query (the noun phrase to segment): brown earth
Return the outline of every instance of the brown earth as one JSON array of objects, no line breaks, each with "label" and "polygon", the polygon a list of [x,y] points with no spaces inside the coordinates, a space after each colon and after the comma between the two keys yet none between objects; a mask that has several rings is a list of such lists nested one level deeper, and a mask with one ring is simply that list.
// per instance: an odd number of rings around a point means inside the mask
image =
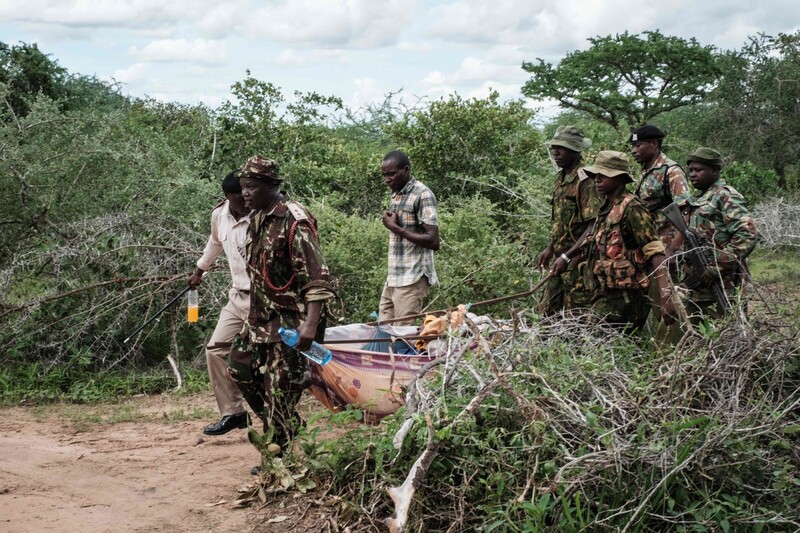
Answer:
[{"label": "brown earth", "polygon": [[216,406],[211,394],[186,396],[168,395],[135,397],[118,404],[93,406],[55,405],[43,407],[9,407],[0,409],[0,531],[19,532],[74,532],[165,531],[174,532],[309,531],[338,530],[323,509],[317,508],[312,496],[297,497],[286,495],[262,505],[241,508],[235,502],[244,494],[239,490],[253,486],[256,478],[250,475],[251,468],[260,463],[260,456],[242,430],[215,437],[203,436],[201,430],[205,424],[216,419]]}]

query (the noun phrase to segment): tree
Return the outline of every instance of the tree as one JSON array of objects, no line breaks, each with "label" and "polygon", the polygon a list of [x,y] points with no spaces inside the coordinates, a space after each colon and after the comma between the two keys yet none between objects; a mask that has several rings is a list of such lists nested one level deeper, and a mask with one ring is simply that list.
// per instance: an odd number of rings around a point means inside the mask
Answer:
[{"label": "tree", "polygon": [[380,160],[375,155],[374,145],[384,138],[375,138],[374,132],[363,132],[356,123],[352,129],[336,125],[345,107],[339,98],[313,92],[303,93],[295,91],[292,98],[287,100],[280,88],[271,83],[249,76],[231,87],[231,91],[235,99],[222,105],[217,112],[218,124],[213,148],[216,157],[214,165],[215,175],[223,175],[230,169],[242,165],[246,158],[257,153],[273,158],[279,163],[287,191],[299,198],[319,197],[324,196],[347,212],[376,213],[384,196],[379,178]]},{"label": "tree", "polygon": [[793,34],[780,34],[774,37],[761,34],[750,39],[740,52],[728,54],[726,75],[712,95],[713,100],[710,104],[710,112],[705,115],[704,134],[710,144],[726,152],[735,160],[748,161],[771,168],[778,176],[778,187],[787,189],[787,173],[800,156],[800,133],[797,128],[800,117],[800,31]]},{"label": "tree", "polygon": [[531,123],[535,113],[525,106],[523,100],[499,102],[499,93],[492,91],[487,98],[464,100],[458,95],[432,102],[425,108],[407,113],[384,128],[390,138],[409,154],[414,172],[429,185],[441,201],[453,196],[470,196],[478,192],[499,203],[508,201],[506,190],[515,184],[520,175],[528,173],[532,167],[541,162],[542,143],[538,132]]},{"label": "tree", "polygon": [[687,40],[662,34],[658,31],[648,31],[639,36],[625,33],[612,36],[589,38],[592,45],[588,50],[570,52],[556,67],[537,57],[537,63],[524,62],[522,68],[534,76],[522,87],[522,93],[531,98],[551,98],[557,100],[562,107],[585,112],[621,131],[626,126],[634,127],[649,121],[659,114],[700,101],[714,86],[721,74],[713,47],[700,45],[695,39]]},{"label": "tree", "polygon": [[55,61],[50,59],[48,55],[41,52],[36,44],[28,44],[22,43],[12,47],[0,41],[0,82],[7,84],[9,91],[7,97],[9,103],[14,113],[18,117],[25,116],[29,110],[29,99],[40,93],[52,99],[59,99],[65,95],[64,86],[67,71]]}]

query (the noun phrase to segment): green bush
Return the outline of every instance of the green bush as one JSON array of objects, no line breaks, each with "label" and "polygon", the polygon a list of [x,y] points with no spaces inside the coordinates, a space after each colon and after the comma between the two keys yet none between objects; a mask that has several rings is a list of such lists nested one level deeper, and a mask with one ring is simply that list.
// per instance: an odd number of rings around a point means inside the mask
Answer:
[{"label": "green bush", "polygon": [[736,161],[722,169],[722,178],[744,196],[749,205],[753,206],[769,198],[778,196],[780,190],[778,186],[778,175],[772,170],[758,166],[748,161],[741,162]]},{"label": "green bush", "polygon": [[[411,386],[414,410],[389,416],[378,428],[348,426],[341,439],[328,443],[328,460],[314,467],[326,493],[340,496],[339,523],[356,530],[395,515],[397,508],[387,495],[387,489],[400,486],[426,449],[435,453],[426,472],[416,480],[407,530],[460,531],[783,531],[795,529],[800,496],[797,388],[800,383],[795,323],[775,330],[775,317],[767,313],[752,314],[746,323],[729,320],[708,324],[707,335],[693,335],[666,357],[640,341],[577,321],[540,322],[523,312],[516,321],[500,321],[503,328],[488,337],[488,351],[467,352],[454,364],[455,353],[435,371]],[[393,444],[405,420],[412,423],[399,451]],[[332,424],[348,417],[346,413],[331,416]]]}]

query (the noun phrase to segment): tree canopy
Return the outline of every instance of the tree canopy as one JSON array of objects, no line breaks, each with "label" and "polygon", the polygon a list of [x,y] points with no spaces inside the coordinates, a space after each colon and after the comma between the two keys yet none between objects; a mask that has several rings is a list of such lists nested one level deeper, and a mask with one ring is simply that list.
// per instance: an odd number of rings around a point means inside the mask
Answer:
[{"label": "tree canopy", "polygon": [[613,36],[589,38],[592,45],[588,50],[570,52],[555,66],[538,57],[535,62],[524,62],[522,68],[533,76],[522,88],[522,93],[531,98],[551,98],[557,100],[562,107],[585,112],[620,131],[626,126],[634,127],[647,122],[662,113],[695,103],[706,96],[722,74],[713,47],[700,45],[695,39],[685,40],[677,37],[664,35],[657,31],[646,31],[639,35],[624,33]]},{"label": "tree canopy", "polygon": [[704,133],[713,140],[717,146],[736,155],[738,159],[751,161],[772,169],[779,176],[779,187],[787,189],[787,167],[795,165],[800,153],[800,133],[797,126],[800,121],[800,31],[793,34],[780,34],[776,36],[759,35],[750,39],[740,52],[734,52],[729,55],[726,75],[713,95],[713,100]]}]

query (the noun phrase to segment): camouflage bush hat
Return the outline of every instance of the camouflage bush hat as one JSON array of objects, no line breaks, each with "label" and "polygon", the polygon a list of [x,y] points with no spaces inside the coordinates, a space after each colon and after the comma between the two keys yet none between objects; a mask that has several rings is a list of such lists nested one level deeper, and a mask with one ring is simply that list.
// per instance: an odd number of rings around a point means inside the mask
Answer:
[{"label": "camouflage bush hat", "polygon": [[713,168],[722,169],[722,161],[721,154],[717,151],[707,147],[698,147],[691,155],[687,157],[687,163],[696,162],[701,163]]},{"label": "camouflage bush hat", "polygon": [[657,127],[653,125],[644,125],[633,130],[627,142],[632,143],[640,141],[648,141],[662,139],[666,137],[665,133]]},{"label": "camouflage bush hat", "polygon": [[259,179],[265,181],[270,181],[278,183],[283,182],[279,174],[279,166],[277,162],[271,159],[256,155],[249,158],[239,173],[239,178],[248,178]]},{"label": "camouflage bush hat", "polygon": [[592,142],[590,138],[585,137],[582,131],[578,127],[568,125],[558,127],[552,139],[546,144],[550,147],[555,146],[560,146],[577,152],[581,152],[591,147]]},{"label": "camouflage bush hat", "polygon": [[624,176],[626,184],[634,181],[630,173],[630,166],[626,153],[615,151],[600,151],[597,156],[593,166],[585,167],[585,171],[592,174],[601,174],[605,176],[612,177]]}]

